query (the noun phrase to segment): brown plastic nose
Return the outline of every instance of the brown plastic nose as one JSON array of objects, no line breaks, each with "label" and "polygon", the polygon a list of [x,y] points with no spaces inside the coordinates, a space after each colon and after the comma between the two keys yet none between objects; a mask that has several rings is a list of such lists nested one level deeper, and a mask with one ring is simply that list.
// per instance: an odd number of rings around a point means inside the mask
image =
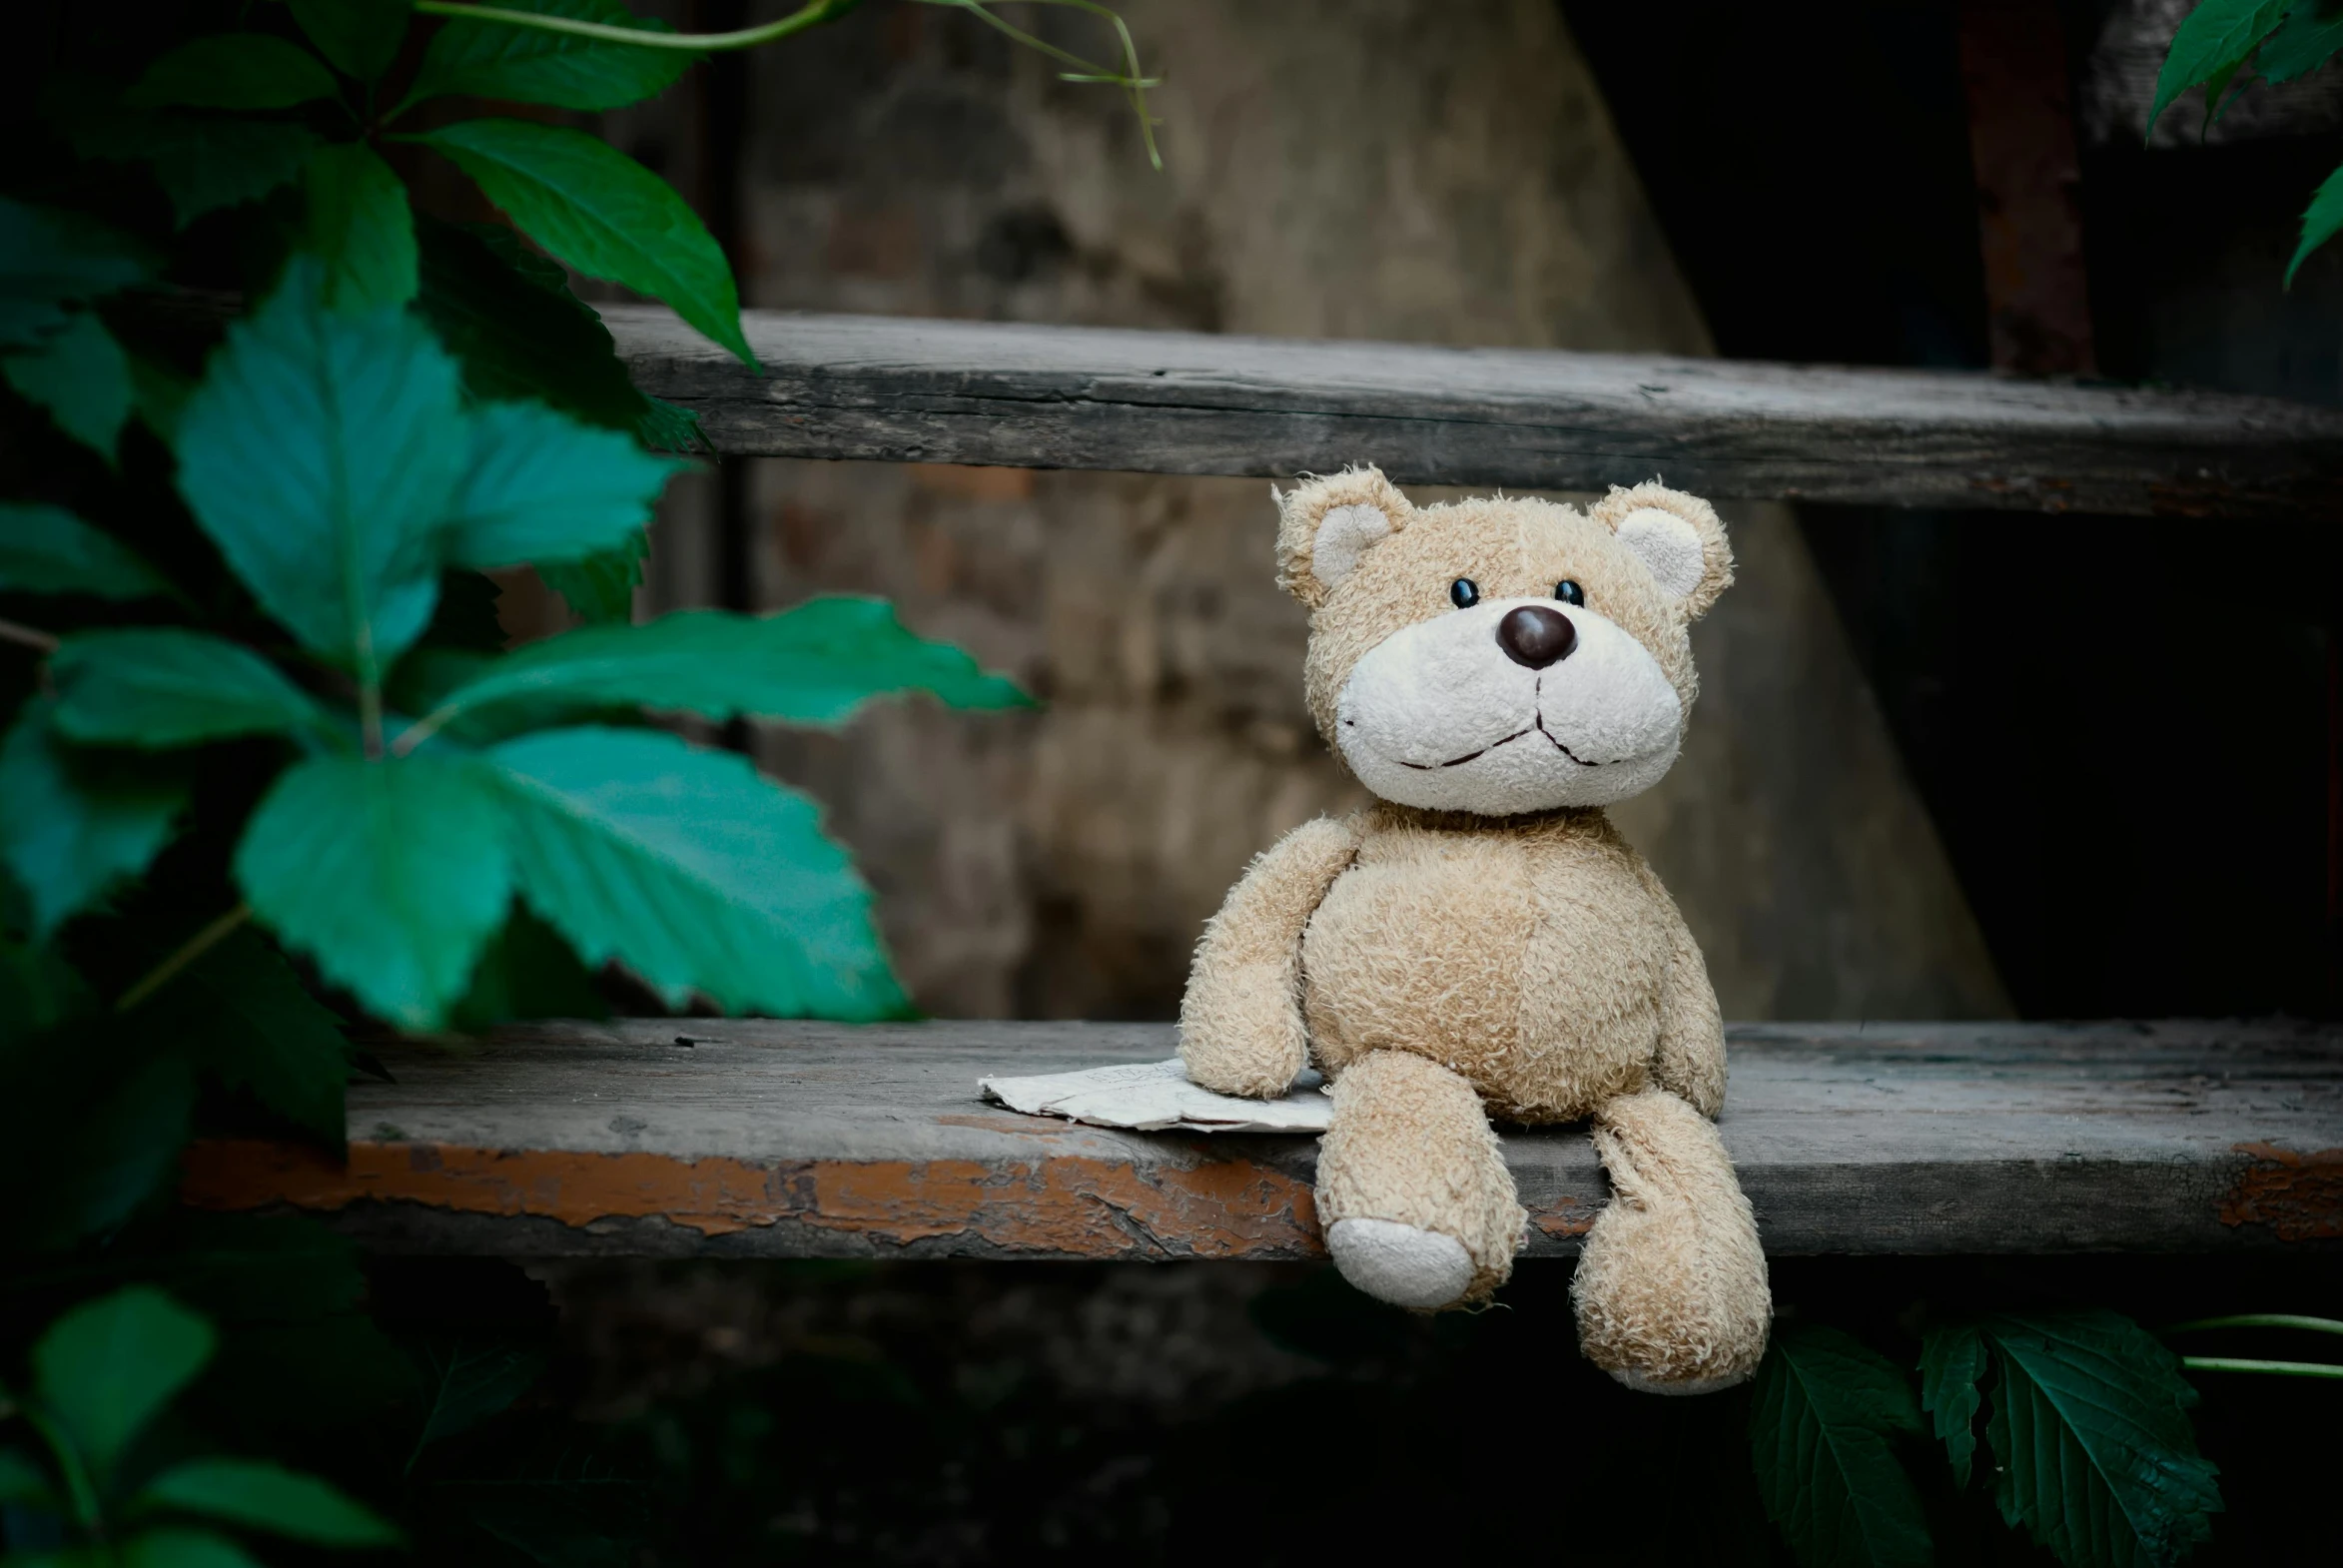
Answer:
[{"label": "brown plastic nose", "polygon": [[1572,620],[1557,611],[1543,606],[1531,605],[1514,608],[1501,619],[1496,632],[1497,640],[1508,656],[1516,662],[1532,669],[1542,669],[1568,657],[1575,647],[1577,636]]}]

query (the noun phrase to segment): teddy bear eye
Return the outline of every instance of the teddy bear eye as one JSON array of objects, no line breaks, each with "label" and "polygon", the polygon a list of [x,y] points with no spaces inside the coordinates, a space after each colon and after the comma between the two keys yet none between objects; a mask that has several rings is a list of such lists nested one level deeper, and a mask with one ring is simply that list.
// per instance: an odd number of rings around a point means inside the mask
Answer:
[{"label": "teddy bear eye", "polygon": [[1468,608],[1475,604],[1480,596],[1478,586],[1472,579],[1459,577],[1452,582],[1449,591],[1449,595],[1453,604],[1459,608]]},{"label": "teddy bear eye", "polygon": [[1583,588],[1575,580],[1563,579],[1556,584],[1553,596],[1558,600],[1574,606],[1583,606],[1585,602],[1585,594]]}]

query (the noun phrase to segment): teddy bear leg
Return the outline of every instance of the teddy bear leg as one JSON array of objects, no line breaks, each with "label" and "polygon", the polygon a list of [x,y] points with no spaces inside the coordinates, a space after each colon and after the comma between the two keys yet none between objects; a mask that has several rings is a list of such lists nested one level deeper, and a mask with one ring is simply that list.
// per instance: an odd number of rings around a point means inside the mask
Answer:
[{"label": "teddy bear leg", "polygon": [[1463,1078],[1425,1057],[1380,1050],[1349,1064],[1334,1082],[1332,1119],[1321,1143],[1315,1194],[1329,1249],[1340,1272],[1356,1288],[1396,1305],[1429,1310],[1486,1299],[1507,1277],[1525,1218],[1476,1090]]},{"label": "teddy bear leg", "polygon": [[1572,1287],[1584,1353],[1627,1386],[1662,1393],[1698,1393],[1729,1386],[1753,1375],[1766,1347],[1772,1311],[1766,1265],[1752,1211],[1713,1124],[1675,1094],[1653,1090],[1612,1100],[1597,1113],[1593,1138],[1615,1192],[1587,1236]]}]

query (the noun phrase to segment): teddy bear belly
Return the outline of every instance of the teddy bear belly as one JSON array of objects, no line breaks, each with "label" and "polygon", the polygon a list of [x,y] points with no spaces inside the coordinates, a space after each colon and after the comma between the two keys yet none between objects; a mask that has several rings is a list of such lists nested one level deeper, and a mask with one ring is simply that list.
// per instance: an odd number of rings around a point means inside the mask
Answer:
[{"label": "teddy bear belly", "polygon": [[1338,878],[1305,929],[1302,947],[1304,1011],[1313,1057],[1330,1076],[1371,1050],[1400,1050],[1431,1058],[1468,1079],[1501,1118],[1532,1122],[1577,1120],[1614,1096],[1646,1088],[1658,1033],[1658,1001],[1668,952],[1667,931],[1630,867],[1576,854],[1557,866],[1530,854],[1456,852],[1380,860],[1367,856]]}]

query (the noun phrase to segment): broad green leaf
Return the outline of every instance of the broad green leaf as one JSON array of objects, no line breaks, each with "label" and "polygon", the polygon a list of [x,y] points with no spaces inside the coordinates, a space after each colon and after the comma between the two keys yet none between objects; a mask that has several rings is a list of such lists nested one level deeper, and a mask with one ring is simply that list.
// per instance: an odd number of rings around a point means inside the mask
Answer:
[{"label": "broad green leaf", "polygon": [[255,911],[287,945],[311,956],[330,980],[347,988],[375,1014],[406,1028],[435,1029],[464,986],[483,945],[503,919],[511,891],[511,867],[495,780],[469,758],[421,756],[387,762],[344,757],[315,757],[288,770],[256,809],[235,856],[234,875]]},{"label": "broad green leaf", "polygon": [[303,176],[308,208],[304,244],[324,267],[323,299],[333,309],[359,314],[406,305],[417,291],[417,257],[412,220],[404,188],[389,165],[362,141],[323,146],[310,157]]},{"label": "broad green leaf", "polygon": [[2219,107],[2219,93],[2260,43],[2280,23],[2293,0],[2202,0],[2179,25],[2159,74],[2145,129],[2150,135],[2167,106],[2191,85],[2208,84],[2207,117]]},{"label": "broad green leaf", "polygon": [[438,589],[437,526],[464,468],[467,440],[455,366],[412,315],[394,310],[356,317],[324,309],[315,265],[297,257],[275,297],[230,331],[183,414],[178,440],[179,486],[201,524],[265,608],[309,647],[368,676],[412,641],[428,622]]},{"label": "broad green leaf", "polygon": [[427,1446],[462,1432],[508,1407],[539,1379],[548,1360],[543,1346],[534,1340],[512,1336],[436,1335],[420,1339],[413,1348],[430,1399],[425,1419],[406,1464],[409,1470]]},{"label": "broad green leaf", "polygon": [[0,1057],[0,1190],[40,1193],[39,1201],[0,1205],[0,1242],[14,1251],[62,1248],[119,1225],[174,1185],[195,1106],[195,1084],[186,1064],[171,1054],[139,1056],[146,1045],[92,1019],[78,1026],[72,1052],[49,1050]]},{"label": "broad green leaf", "polygon": [[262,1568],[261,1564],[232,1539],[211,1531],[178,1527],[166,1527],[141,1533],[122,1545],[115,1560],[121,1568]]},{"label": "broad green leaf", "polygon": [[650,411],[650,400],[634,388],[599,317],[569,291],[564,271],[530,250],[509,228],[451,225],[424,217],[418,224],[421,263],[418,305],[448,348],[462,361],[466,390],[477,399],[533,398],[612,429],[635,429]]},{"label": "broad green leaf", "polygon": [[403,1539],[393,1527],[323,1479],[262,1461],[216,1458],[184,1462],[158,1475],[138,1495],[137,1506],[148,1509],[173,1508],[323,1546],[344,1547],[395,1546]]},{"label": "broad green leaf", "polygon": [[71,120],[65,129],[76,152],[86,159],[147,164],[171,203],[176,227],[183,229],[208,213],[257,201],[297,179],[313,151],[325,144],[319,135],[300,124],[110,109]]},{"label": "broad green leaf", "polygon": [[49,664],[59,694],[52,725],[64,736],[79,743],[165,749],[247,734],[300,733],[330,741],[342,738],[334,716],[258,653],[210,634],[181,628],[143,627],[85,632],[65,638]]},{"label": "broad green leaf", "polygon": [[209,951],[153,996],[134,1015],[149,1027],[166,1031],[186,1058],[231,1088],[240,1088],[324,1143],[340,1149],[345,1139],[346,1042],[337,1017],[310,997],[288,962],[256,933],[242,930]]},{"label": "broad green leaf", "polygon": [[[665,89],[702,56],[695,51],[643,48],[492,22],[450,18],[432,38],[407,101],[453,93],[587,111],[616,108],[648,98]],[[661,32],[673,31],[665,22],[636,17],[615,0],[499,0],[502,8]]]},{"label": "broad green leaf", "polygon": [[30,1353],[34,1392],[94,1471],[105,1476],[142,1429],[200,1372],[213,1355],[215,1336],[207,1321],[151,1286],[134,1285],[72,1309],[50,1326]]},{"label": "broad green leaf", "polygon": [[0,934],[0,1054],[93,1009],[95,1001],[84,979],[52,946],[20,943]]},{"label": "broad green leaf", "polygon": [[2298,270],[2310,254],[2343,230],[2343,166],[2339,168],[2320,185],[2303,217],[2300,241],[2284,276],[2284,284],[2289,290]]},{"label": "broad green leaf", "polygon": [[468,462],[443,522],[448,560],[482,569],[546,559],[573,559],[621,546],[641,532],[668,477],[683,465],[646,452],[625,434],[588,425],[534,402],[493,402],[476,407],[470,413]]},{"label": "broad green leaf", "polygon": [[1920,1418],[1902,1371],[1839,1329],[1813,1324],[1780,1325],[1757,1377],[1749,1428],[1755,1465],[1767,1513],[1782,1530],[1803,1568],[1924,1568],[1933,1561],[1933,1547],[1918,1493],[1893,1452],[1891,1438],[1920,1430]]},{"label": "broad green leaf", "polygon": [[502,774],[509,805],[516,882],[532,908],[565,937],[588,966],[617,958],[673,1002],[701,991],[731,1010],[855,1020],[900,1016],[905,1008],[872,923],[869,894],[842,850],[821,834],[814,803],[764,779],[741,756],[698,749],[664,732],[580,727],[524,736],[483,754]]},{"label": "broad green leaf", "polygon": [[959,648],[914,637],[884,600],[838,596],[818,598],[777,614],[759,617],[718,610],[678,611],[641,625],[589,625],[533,643],[488,665],[479,677],[445,696],[441,712],[463,713],[516,697],[682,710],[719,720],[748,715],[826,727],[842,723],[873,697],[903,691],[928,691],[955,708],[1000,708],[1031,704],[1007,678],[986,673]]},{"label": "broad green leaf", "polygon": [[46,1471],[26,1452],[13,1448],[0,1451],[0,1505],[26,1508],[43,1512],[60,1512],[63,1504]]},{"label": "broad green leaf", "polygon": [[607,1017],[610,1010],[593,985],[593,979],[559,935],[526,908],[519,905],[483,954],[465,995],[453,1011],[452,1023],[459,1032],[477,1032],[508,1021],[535,1019],[597,1019]]},{"label": "broad green leaf", "polygon": [[0,502],[0,593],[81,594],[112,600],[129,600],[169,594],[170,586],[150,565],[111,536],[61,507],[38,503]]},{"label": "broad green leaf", "polygon": [[289,10],[312,43],[340,71],[364,83],[376,80],[395,61],[411,13],[411,0],[290,0]]},{"label": "broad green leaf", "polygon": [[159,57],[123,99],[132,108],[186,107],[251,110],[286,108],[337,94],[335,77],[317,57],[293,43],[266,33],[226,33],[196,38]]},{"label": "broad green leaf", "polygon": [[2197,1396],[2181,1376],[2177,1356],[2130,1320],[2107,1310],[1998,1315],[1982,1324],[1999,1366],[1985,1429],[1996,1460],[1994,1491],[2004,1520],[2025,1530],[2071,1568],[2166,1568],[2211,1536],[2211,1515],[2221,1509],[2216,1467],[2199,1456],[2186,1411]]},{"label": "broad green leaf", "polygon": [[2343,48],[2343,5],[2331,0],[2297,0],[2282,26],[2263,43],[2254,63],[2264,80],[2274,85],[2299,78],[2319,68]]},{"label": "broad green leaf", "polygon": [[61,431],[114,461],[120,432],[133,409],[134,390],[128,357],[96,315],[82,311],[71,314],[63,327],[36,346],[8,355],[0,364],[9,384],[29,400],[47,409]]},{"label": "broad green leaf", "polygon": [[130,359],[136,410],[154,432],[168,444],[176,440],[180,416],[197,383],[169,367],[142,356],[133,355]]},{"label": "broad green leaf", "polygon": [[741,331],[735,283],[725,257],[696,215],[667,183],[597,138],[576,130],[511,119],[473,119],[414,137],[452,160],[533,241],[580,273],[618,283],[663,301],[692,326],[754,368],[756,362]]},{"label": "broad green leaf", "polygon": [[681,453],[711,450],[701,429],[700,417],[697,411],[659,398],[645,395],[646,410],[633,425],[638,438],[655,450]]},{"label": "broad green leaf", "polygon": [[33,348],[68,324],[65,305],[87,303],[144,281],[153,271],[149,259],[137,243],[78,216],[0,198],[0,348]]},{"label": "broad green leaf", "polygon": [[1924,1338],[1921,1366],[1923,1408],[1934,1415],[1935,1434],[1945,1443],[1958,1490],[1967,1487],[1975,1445],[1974,1420],[1981,1401],[1980,1383],[1985,1373],[1987,1361],[1983,1339],[1972,1325],[1929,1328]]},{"label": "broad green leaf", "polygon": [[51,721],[55,699],[39,696],[26,704],[0,747],[0,796],[8,805],[0,815],[0,857],[29,897],[34,936],[44,940],[68,919],[95,904],[121,882],[142,872],[172,837],[176,821],[188,803],[188,791],[176,773],[127,766],[119,759],[76,755],[56,736]]},{"label": "broad green leaf", "polygon": [[[637,710],[597,702],[573,700],[550,694],[541,698],[515,699],[491,708],[445,716],[430,733],[465,746],[485,746],[529,730],[593,723],[623,724],[639,716]],[[434,713],[453,692],[499,664],[501,656],[467,649],[423,647],[413,650],[401,662],[388,691],[398,708],[405,713]]]},{"label": "broad green leaf", "polygon": [[648,553],[648,533],[637,529],[616,548],[570,561],[541,560],[534,564],[538,575],[583,621],[595,624],[630,620],[632,614],[634,591],[641,583],[643,563]]}]

